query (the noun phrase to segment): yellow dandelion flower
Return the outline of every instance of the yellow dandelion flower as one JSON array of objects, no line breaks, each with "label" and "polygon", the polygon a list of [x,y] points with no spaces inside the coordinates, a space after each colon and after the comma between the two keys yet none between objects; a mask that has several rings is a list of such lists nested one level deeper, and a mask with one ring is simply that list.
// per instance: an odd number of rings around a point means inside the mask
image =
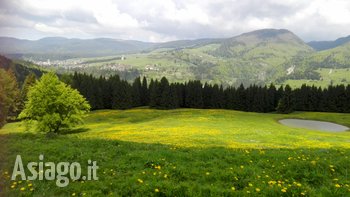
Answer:
[{"label": "yellow dandelion flower", "polygon": [[73,193],[70,195],[75,196],[76,196],[76,193]]},{"label": "yellow dandelion flower", "polygon": [[242,165],[239,167],[242,169],[245,167]]},{"label": "yellow dandelion flower", "polygon": [[33,191],[35,190],[32,188],[30,188],[31,193]]},{"label": "yellow dandelion flower", "polygon": [[154,169],[156,169],[160,170],[161,168],[161,166],[159,165],[154,167],[156,168]]},{"label": "yellow dandelion flower", "polygon": [[206,172],[206,175],[210,175],[210,173],[208,172]]},{"label": "yellow dandelion flower", "polygon": [[335,184],[336,189],[337,188],[340,188],[342,186],[338,184]]},{"label": "yellow dandelion flower", "polygon": [[259,192],[262,191],[258,188],[254,189],[257,191],[255,192]]},{"label": "yellow dandelion flower", "polygon": [[300,195],[305,196],[305,193],[303,192],[300,193],[302,194]]},{"label": "yellow dandelion flower", "polygon": [[140,183],[143,183],[143,180],[141,179],[136,180]]},{"label": "yellow dandelion flower", "polygon": [[166,174],[165,173],[164,178],[167,178],[169,176]]},{"label": "yellow dandelion flower", "polygon": [[287,188],[283,188],[284,189],[280,189],[282,190],[280,191],[284,193],[287,192]]},{"label": "yellow dandelion flower", "polygon": [[333,165],[329,165],[330,168],[334,168],[334,166]]},{"label": "yellow dandelion flower", "polygon": [[158,187],[157,189],[156,187],[155,192],[157,192],[158,194],[159,190]]},{"label": "yellow dandelion flower", "polygon": [[247,184],[251,187],[254,185],[251,183]]},{"label": "yellow dandelion flower", "polygon": [[22,191],[24,191],[26,189],[23,187],[19,189]]},{"label": "yellow dandelion flower", "polygon": [[235,191],[235,187],[231,187],[231,190],[234,191]]},{"label": "yellow dandelion flower", "polygon": [[247,191],[248,195],[250,192],[251,191]]},{"label": "yellow dandelion flower", "polygon": [[276,181],[272,181],[274,180],[270,181],[269,180],[268,184],[272,185],[276,184]]},{"label": "yellow dandelion flower", "polygon": [[29,185],[28,183],[28,187],[32,187],[32,186],[31,182]]},{"label": "yellow dandelion flower", "polygon": [[11,185],[12,190],[14,187],[15,189],[15,185]]},{"label": "yellow dandelion flower", "polygon": [[303,185],[300,183],[295,184],[299,187],[301,187]]}]

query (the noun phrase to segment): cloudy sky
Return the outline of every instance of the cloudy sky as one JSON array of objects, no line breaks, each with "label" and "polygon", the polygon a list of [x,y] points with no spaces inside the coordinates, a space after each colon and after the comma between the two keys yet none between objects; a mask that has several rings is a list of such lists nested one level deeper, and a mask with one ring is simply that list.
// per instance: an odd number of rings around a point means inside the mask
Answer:
[{"label": "cloudy sky", "polygon": [[180,39],[188,39],[222,37],[231,37],[246,32],[264,28],[289,29],[305,41],[316,40],[331,40],[340,37],[350,35],[350,0],[344,0],[126,0],[0,0],[0,36],[8,36],[27,39],[37,39],[50,36],[60,36],[72,38],[89,38],[104,37],[159,42]]}]

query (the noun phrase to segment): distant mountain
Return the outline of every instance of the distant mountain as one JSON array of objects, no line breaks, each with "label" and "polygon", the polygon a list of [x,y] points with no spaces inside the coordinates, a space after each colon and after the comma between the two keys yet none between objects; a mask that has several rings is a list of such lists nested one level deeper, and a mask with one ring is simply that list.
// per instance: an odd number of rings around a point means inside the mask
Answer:
[{"label": "distant mountain", "polygon": [[220,46],[217,50],[215,55],[230,57],[254,56],[258,57],[262,55],[265,57],[271,55],[278,55],[276,53],[285,53],[286,56],[294,55],[297,53],[305,51],[309,52],[313,50],[304,43],[301,39],[291,32],[287,30],[283,29],[264,29],[246,33],[245,33],[235,37],[223,40]]},{"label": "distant mountain", "polygon": [[17,39],[13,38],[4,37],[0,37],[0,53],[5,54],[39,54],[45,56],[61,57],[63,59],[66,57],[70,58],[75,57],[84,57],[101,56],[114,55],[122,53],[136,52],[142,50],[147,49],[155,45],[154,43],[149,43],[137,41],[127,40],[119,40],[106,38],[90,39],[70,39],[59,37],[53,37],[45,38],[38,40],[34,41]]},{"label": "distant mountain", "polygon": [[191,48],[198,47],[206,45],[215,43],[219,43],[226,39],[212,39],[208,38],[206,39],[188,40],[180,40],[167,42],[163,43],[159,43],[154,46],[154,48],[158,49],[161,48],[178,49],[187,48]]},{"label": "distant mountain", "polygon": [[344,44],[350,42],[350,35],[346,37],[339,38],[333,41],[313,41],[306,43],[313,48],[318,51],[324,50],[331,49]]},{"label": "distant mountain", "polygon": [[51,61],[50,66],[56,68],[62,72],[73,71],[92,73],[96,75],[107,75],[122,72],[124,77],[129,79],[133,77],[141,75],[151,78],[157,78],[165,76],[172,81],[184,81],[196,79],[212,83],[233,85],[246,84],[264,84],[274,82],[282,83],[287,80],[321,80],[320,69],[343,69],[347,71],[350,66],[350,41],[347,45],[347,37],[335,41],[339,46],[326,50],[316,51],[293,33],[285,29],[264,29],[246,33],[229,38],[213,39],[180,40],[162,43],[152,43],[136,41],[110,39],[106,38],[94,39],[69,39],[60,37],[46,38],[34,41],[0,37],[0,53],[5,54],[10,57],[31,59],[41,65],[48,66],[48,64],[40,64],[44,62],[50,62],[46,60],[66,60],[64,61]]}]

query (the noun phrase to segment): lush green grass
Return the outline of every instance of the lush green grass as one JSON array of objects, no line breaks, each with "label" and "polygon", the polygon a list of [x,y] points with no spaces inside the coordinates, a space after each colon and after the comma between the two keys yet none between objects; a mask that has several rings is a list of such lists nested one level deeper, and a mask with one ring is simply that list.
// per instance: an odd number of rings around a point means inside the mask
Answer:
[{"label": "lush green grass", "polygon": [[[350,132],[332,133],[290,128],[279,124],[276,120],[287,117],[326,120],[350,126],[350,114],[314,113],[296,113],[289,115],[249,113],[223,110],[202,110],[184,109],[163,111],[147,109],[134,109],[123,111],[94,111],[86,119],[86,125],[67,134],[52,138],[33,132],[24,132],[25,128],[18,123],[7,124],[0,132],[0,166],[3,189],[0,190],[8,196],[26,195],[67,196],[73,195],[80,196],[103,196],[108,194],[130,196],[242,196],[246,195],[285,196],[299,196],[303,194],[307,196],[343,196],[350,195],[349,179],[350,165],[349,161],[350,151]],[[96,160],[100,168],[98,172],[99,181],[74,181],[64,188],[57,187],[54,181],[13,182],[9,180],[17,153],[21,155],[25,164],[29,161],[38,161],[39,154],[45,154],[45,161],[58,161],[80,162],[84,168],[88,159]]]}]

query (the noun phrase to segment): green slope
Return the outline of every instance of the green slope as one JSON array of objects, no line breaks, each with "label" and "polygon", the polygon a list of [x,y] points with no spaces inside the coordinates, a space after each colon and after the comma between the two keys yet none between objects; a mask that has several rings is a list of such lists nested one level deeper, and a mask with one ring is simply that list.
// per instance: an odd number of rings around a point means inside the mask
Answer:
[{"label": "green slope", "polygon": [[[144,43],[133,41],[121,41],[117,40],[113,43],[106,45],[107,39],[81,40],[64,40],[62,47],[53,39],[36,41],[47,44],[49,40],[55,50],[61,49],[69,55],[70,51],[77,51],[79,47],[86,46],[81,52],[91,54],[95,50],[99,50],[96,56],[103,54],[105,50],[116,51],[120,49],[124,52],[101,57],[78,57],[53,63],[51,66],[60,72],[75,71],[92,73],[96,75],[103,75],[118,74],[130,80],[140,74],[150,78],[160,78],[165,75],[170,81],[178,81],[182,82],[196,79],[211,83],[217,83],[225,85],[238,85],[242,83],[246,85],[254,83],[259,84],[276,83],[280,84],[288,82],[294,84],[309,83],[312,79],[312,84],[324,86],[331,84],[348,83],[347,77],[328,77],[318,69],[331,69],[335,72],[339,69],[345,69],[346,75],[350,66],[350,43],[344,44],[335,48],[321,51],[315,51],[290,31],[282,29],[262,29],[226,39],[214,39],[182,40],[163,43]],[[128,53],[129,46],[138,51],[134,53]],[[26,54],[28,59],[35,59],[35,55]],[[99,46],[93,50],[89,46]],[[47,58],[41,60],[47,63]],[[17,48],[16,44],[11,48]]]}]

